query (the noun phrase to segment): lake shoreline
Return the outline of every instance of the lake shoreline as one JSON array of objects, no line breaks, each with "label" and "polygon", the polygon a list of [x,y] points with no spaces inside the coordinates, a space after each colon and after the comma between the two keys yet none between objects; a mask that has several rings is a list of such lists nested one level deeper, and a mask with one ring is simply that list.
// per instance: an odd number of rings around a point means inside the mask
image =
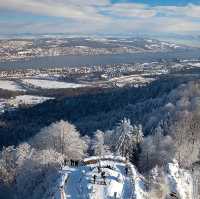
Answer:
[{"label": "lake shoreline", "polygon": [[27,58],[21,60],[13,61],[8,61],[0,62],[0,69],[28,69],[35,68],[33,69],[42,68],[60,68],[69,67],[88,66],[97,65],[120,64],[143,63],[148,62],[159,61],[162,59],[169,61],[176,59],[198,59],[200,56],[200,49],[196,49],[194,50],[183,50],[159,52],[151,52],[129,53],[122,54],[102,55],[97,55],[93,56],[79,55],[77,56],[73,55],[67,56],[63,55],[59,56],[37,57],[27,59]]}]

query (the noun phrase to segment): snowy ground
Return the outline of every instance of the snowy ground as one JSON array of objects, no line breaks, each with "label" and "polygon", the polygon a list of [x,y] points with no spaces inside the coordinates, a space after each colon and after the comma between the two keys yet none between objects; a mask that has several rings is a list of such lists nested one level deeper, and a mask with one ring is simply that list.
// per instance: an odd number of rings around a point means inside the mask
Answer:
[{"label": "snowy ground", "polygon": [[[140,175],[136,170],[134,166],[126,162],[125,158],[118,156],[110,156],[98,157],[94,156],[83,160],[87,165],[76,168],[66,167],[62,170],[63,174],[63,178],[61,178],[61,186],[64,189],[57,195],[56,199],[62,199],[64,195],[64,199],[112,199],[116,197],[116,199],[146,199],[146,194],[143,179]],[[101,175],[102,172],[105,172],[105,182]],[[126,169],[124,168],[128,168],[128,174],[126,174]],[[96,178],[94,182],[94,174]],[[98,166],[101,170],[99,172]]]},{"label": "snowy ground", "polygon": [[[126,165],[123,163],[118,163],[111,161],[100,161],[98,165],[94,164],[89,165],[76,168],[67,168],[63,169],[68,173],[69,177],[64,189],[65,191],[66,198],[77,199],[109,199],[113,198],[116,193],[117,198],[123,199],[127,199],[131,198],[133,187],[132,189],[131,179],[125,175],[125,169]],[[105,172],[106,177],[105,182],[101,176],[101,172]],[[101,166],[101,171],[99,174],[97,167],[100,164]],[[95,175],[97,176],[95,182],[93,176]],[[106,168],[109,164],[112,168]]]},{"label": "snowy ground", "polygon": [[46,89],[53,89],[70,88],[78,88],[87,86],[88,85],[80,84],[71,83],[56,81],[51,80],[37,79],[23,79],[22,82],[24,84],[31,87]]},{"label": "snowy ground", "polygon": [[[113,199],[115,194],[117,199],[161,199],[159,198],[152,198],[147,188],[147,181],[137,170],[134,165],[130,163],[126,163],[123,159],[119,159],[113,158],[113,160],[108,160],[102,159],[98,161],[99,157],[94,157],[86,159],[87,165],[76,168],[69,167],[67,166],[63,168],[62,173],[63,173],[59,185],[62,188],[58,189],[55,199]],[[165,173],[166,183],[168,184],[169,188],[167,195],[167,199],[177,199],[169,196],[171,193],[175,193],[178,199],[193,199],[193,189],[191,173],[187,170],[181,169],[176,162],[167,165],[165,169]],[[101,176],[101,172],[105,172],[106,175],[105,182]],[[126,175],[125,169],[128,165],[128,175]],[[96,179],[94,183],[94,175],[96,175]],[[94,160],[90,165],[88,161],[91,161]],[[101,169],[99,174],[98,165]],[[154,175],[155,179],[156,179],[156,174]],[[107,166],[111,166],[108,168]]]},{"label": "snowy ground", "polygon": [[178,193],[179,197],[182,199],[190,199],[195,198],[191,195],[193,195],[193,186],[192,182],[193,182],[191,173],[189,171],[182,169],[180,169],[177,163],[171,164],[173,163],[169,163],[167,168],[168,172],[168,173],[166,176],[170,188],[170,192],[171,191]]},{"label": "snowy ground", "polygon": [[13,91],[26,91],[18,85],[15,81],[4,80],[0,80],[0,89],[8,90]]},{"label": "snowy ground", "polygon": [[14,97],[16,98],[12,98],[8,100],[8,104],[16,106],[19,106],[20,104],[33,105],[39,104],[42,103],[47,100],[52,99],[54,98],[52,98],[39,96],[27,95],[20,95],[18,96]]},{"label": "snowy ground", "polygon": [[19,107],[21,105],[34,105],[42,103],[47,100],[52,99],[54,98],[52,98],[39,96],[27,95],[20,95],[13,98],[7,99],[0,99],[0,114],[2,113],[6,110],[8,110]]},{"label": "snowy ground", "polygon": [[116,77],[109,80],[109,82],[111,82],[115,83],[118,87],[122,87],[128,84],[140,85],[144,84],[149,83],[155,80],[156,79],[148,77],[144,77],[140,75],[129,75],[131,76],[126,76]]}]

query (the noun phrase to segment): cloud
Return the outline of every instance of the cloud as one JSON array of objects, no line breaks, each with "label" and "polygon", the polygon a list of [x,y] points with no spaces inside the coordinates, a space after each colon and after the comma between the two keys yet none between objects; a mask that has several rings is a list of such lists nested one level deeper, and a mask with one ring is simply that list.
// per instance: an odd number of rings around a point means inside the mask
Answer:
[{"label": "cloud", "polygon": [[[183,33],[188,33],[195,32],[199,30],[200,30],[200,23],[193,21],[192,21],[185,19],[186,20],[178,19],[173,19],[169,20],[168,18],[163,18],[165,19],[161,19],[158,23],[158,25],[157,25],[156,25],[154,30],[158,32],[166,32]],[[160,26],[163,29],[159,29],[159,23],[160,24],[165,24],[161,26]]]},{"label": "cloud", "polygon": [[191,17],[200,18],[200,6],[198,5],[199,6],[192,4],[190,4],[184,8],[183,9],[183,13],[188,16]]},{"label": "cloud", "polygon": [[183,17],[187,17],[200,18],[200,7],[199,5],[189,4],[185,6],[157,6],[152,8],[158,13],[161,13],[166,16],[171,17],[169,16],[174,17],[179,17],[179,18]]},{"label": "cloud", "polygon": [[78,20],[99,20],[105,17],[101,16],[103,15],[98,14],[97,9],[96,11],[96,6],[105,5],[106,1],[103,0],[104,3],[94,2],[93,4],[91,0],[90,0],[83,4],[83,3],[84,2],[75,0],[73,1],[47,0],[0,0],[0,8],[4,8],[5,9],[21,11],[26,12],[30,12],[34,14],[44,15],[57,17],[61,17],[73,19]]},{"label": "cloud", "polygon": [[[13,26],[13,31],[42,32],[60,32],[93,33],[97,33],[134,32],[156,32],[161,33],[166,32],[181,33],[196,32],[200,30],[200,5],[189,4],[184,6],[152,6],[148,4],[130,3],[117,3],[113,4],[108,0],[0,0],[0,9],[7,10],[14,10],[22,13],[26,16],[30,13],[36,16],[47,16],[51,17],[49,21],[37,21],[37,18],[29,23],[17,22],[15,20],[6,22],[1,22],[3,28],[1,31],[12,31]],[[17,28],[16,30],[17,24],[22,24]]]},{"label": "cloud", "polygon": [[148,6],[144,4],[125,3],[118,3],[120,4],[115,4],[106,8],[104,8],[104,12],[105,11],[110,15],[118,17],[127,17],[148,18],[156,15],[156,11],[152,9]]}]

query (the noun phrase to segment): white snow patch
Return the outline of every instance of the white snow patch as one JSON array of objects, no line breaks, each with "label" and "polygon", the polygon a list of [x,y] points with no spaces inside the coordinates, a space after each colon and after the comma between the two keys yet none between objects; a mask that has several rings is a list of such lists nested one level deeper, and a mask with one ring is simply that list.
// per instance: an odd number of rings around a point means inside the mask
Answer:
[{"label": "white snow patch", "polygon": [[16,82],[7,80],[0,80],[0,88],[5,90],[16,91],[26,91],[20,87]]},{"label": "white snow patch", "polygon": [[187,63],[190,65],[196,67],[200,67],[200,63]]},{"label": "white snow patch", "polygon": [[122,87],[129,84],[138,85],[148,84],[149,83],[155,80],[155,78],[145,77],[144,77],[140,75],[129,75],[131,76],[127,76],[115,77],[109,80],[111,82],[115,83],[118,87]]},{"label": "white snow patch", "polygon": [[71,83],[56,81],[47,80],[35,79],[23,79],[22,82],[27,85],[33,87],[45,89],[52,89],[69,88],[78,88],[87,86],[88,85],[80,84]]},{"label": "white snow patch", "polygon": [[107,155],[103,156],[91,156],[89,157],[84,159],[83,162],[87,162],[93,160],[110,160],[115,161],[118,162],[116,161],[121,162],[125,162],[126,160],[126,158],[125,157],[117,156],[110,155]]},{"label": "white snow patch", "polygon": [[20,96],[13,97],[9,99],[0,99],[0,114],[4,113],[6,111],[4,110],[9,110],[18,108],[21,105],[31,105],[33,106],[44,102],[50,99],[54,99],[54,98],[38,96],[28,95],[18,95]]},{"label": "white snow patch", "polygon": [[179,194],[181,199],[188,199],[192,198],[193,192],[192,177],[189,171],[184,169],[181,169],[178,164],[179,163],[169,163],[168,166],[168,173],[166,176],[171,190],[169,191],[175,192]]},{"label": "white snow patch", "polygon": [[21,104],[32,105],[34,105],[42,103],[47,100],[52,99],[54,98],[52,98],[39,96],[27,95],[20,95],[18,96],[14,97],[16,98],[12,98],[8,100],[8,104],[16,105],[17,106]]}]

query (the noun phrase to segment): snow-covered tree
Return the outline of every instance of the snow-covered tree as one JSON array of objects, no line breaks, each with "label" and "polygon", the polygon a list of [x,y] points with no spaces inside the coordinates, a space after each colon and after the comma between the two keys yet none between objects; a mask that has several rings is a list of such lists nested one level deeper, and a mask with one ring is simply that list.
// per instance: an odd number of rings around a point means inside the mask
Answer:
[{"label": "snow-covered tree", "polygon": [[52,189],[52,183],[55,182],[58,177],[58,170],[60,166],[63,161],[63,158],[60,153],[57,152],[52,149],[48,149],[50,150],[35,150],[33,151],[30,159],[25,160],[23,165],[18,169],[18,175],[16,176],[15,189],[15,194],[17,199],[21,199],[30,198],[32,199],[43,198],[44,194]]},{"label": "snow-covered tree", "polygon": [[76,129],[75,126],[69,123],[64,121],[60,121],[52,124],[50,126],[46,127],[39,132],[31,141],[32,146],[39,150],[52,149],[59,153],[64,155],[66,159],[80,159],[84,156],[87,149],[87,145],[85,141],[81,138],[79,133]]},{"label": "snow-covered tree", "polygon": [[130,156],[133,151],[133,141],[134,143],[133,135],[133,131],[134,129],[132,125],[131,124],[129,119],[124,118],[116,128],[115,133],[116,138],[115,139],[113,144],[116,152],[120,153],[120,155],[125,156],[131,157]]},{"label": "snow-covered tree", "polygon": [[142,125],[137,125],[139,126],[134,125],[133,134],[133,138],[135,146],[136,145],[140,144],[143,140],[144,135],[143,132]]},{"label": "snow-covered tree", "polygon": [[143,134],[142,127],[141,125],[137,126],[136,125],[132,126],[129,119],[124,118],[116,128],[113,135],[115,137],[113,141],[114,150],[119,153],[123,156],[125,156],[131,159],[132,159],[136,152],[137,152],[139,144],[142,142],[143,138]]},{"label": "snow-covered tree", "polygon": [[0,155],[0,181],[7,184],[12,183],[15,177],[16,169],[15,170],[16,166],[15,161],[16,159],[15,150],[14,146],[10,146],[8,147],[4,147]]},{"label": "snow-covered tree", "polygon": [[149,198],[152,199],[166,199],[169,194],[169,186],[166,179],[165,174],[163,170],[163,168],[159,168],[157,165],[156,167],[152,169],[149,176],[147,180],[148,181],[149,191]]},{"label": "snow-covered tree", "polygon": [[174,157],[174,144],[173,139],[169,136],[165,136],[159,131],[157,131],[157,132],[155,135],[149,136],[145,138],[141,145],[140,163],[140,167],[143,171],[147,171],[155,167],[156,165],[161,166],[165,165],[166,164],[171,161]]},{"label": "snow-covered tree", "polygon": [[12,191],[13,196],[17,199],[23,199],[30,198],[32,199],[43,198],[46,193],[51,190],[54,185],[51,183],[55,182],[59,174],[58,170],[64,161],[64,158],[75,159],[79,159],[84,156],[87,149],[87,145],[90,141],[88,137],[81,138],[80,135],[73,125],[72,125],[67,122],[62,121],[53,124],[43,129],[30,141],[31,145],[23,143],[16,147],[12,146],[3,148],[3,149],[0,153],[0,189],[4,186],[10,187]]},{"label": "snow-covered tree", "polygon": [[33,156],[32,159],[36,162],[41,165],[50,165],[50,164],[52,165],[61,166],[61,165],[63,161],[63,156],[59,153],[55,151],[52,149],[50,149],[46,150],[48,149],[44,150],[38,151],[31,156]]},{"label": "snow-covered tree", "polygon": [[195,162],[199,160],[198,156],[199,152],[200,137],[199,133],[200,129],[199,121],[200,115],[196,115],[193,113],[182,113],[182,115],[171,127],[171,134],[174,138],[176,150],[176,158],[179,162],[180,165],[185,167],[189,167],[191,166],[193,162]]},{"label": "snow-covered tree", "polygon": [[16,147],[16,165],[19,167],[21,167],[26,159],[30,159],[31,158],[32,152],[35,149],[31,149],[31,146],[27,143],[24,143],[20,144],[20,145]]},{"label": "snow-covered tree", "polygon": [[105,136],[104,132],[103,132],[99,130],[97,130],[94,136],[94,138],[92,142],[92,149],[94,153],[94,155],[101,156],[107,154],[111,153],[110,152],[108,145],[105,144]]},{"label": "snow-covered tree", "polygon": [[22,166],[24,162],[28,157],[30,153],[31,149],[30,150],[30,145],[26,143],[22,143],[24,144],[20,144],[16,149],[14,146],[4,147],[0,154],[0,181],[8,184],[13,182],[15,179],[17,174],[17,170]]}]

